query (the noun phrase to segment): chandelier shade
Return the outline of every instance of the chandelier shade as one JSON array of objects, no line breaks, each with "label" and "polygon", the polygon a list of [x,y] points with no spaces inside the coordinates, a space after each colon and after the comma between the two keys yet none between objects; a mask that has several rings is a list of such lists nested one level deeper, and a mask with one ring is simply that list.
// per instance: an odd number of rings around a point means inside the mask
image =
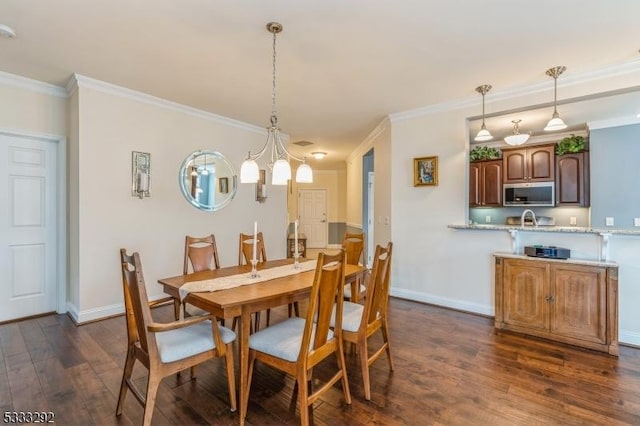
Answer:
[{"label": "chandelier shade", "polygon": [[300,158],[293,155],[288,151],[282,140],[278,124],[276,102],[276,35],[282,31],[282,25],[276,22],[271,22],[266,25],[267,30],[273,35],[272,74],[272,110],[270,120],[270,125],[267,129],[267,138],[262,148],[256,153],[249,152],[247,157],[241,166],[240,177],[240,183],[256,183],[259,179],[259,167],[256,161],[269,151],[270,156],[267,165],[272,170],[272,185],[286,185],[291,178],[291,167],[289,163],[291,159],[301,162],[302,173],[299,168],[296,177],[296,182],[301,183],[313,183],[313,173],[310,166],[306,163],[305,158]]},{"label": "chandelier shade", "polygon": [[568,126],[564,122],[560,117],[557,111],[557,78],[566,70],[566,66],[557,66],[547,70],[546,74],[554,79],[554,111],[551,119],[545,127],[544,130],[547,131],[555,131],[564,129]]}]

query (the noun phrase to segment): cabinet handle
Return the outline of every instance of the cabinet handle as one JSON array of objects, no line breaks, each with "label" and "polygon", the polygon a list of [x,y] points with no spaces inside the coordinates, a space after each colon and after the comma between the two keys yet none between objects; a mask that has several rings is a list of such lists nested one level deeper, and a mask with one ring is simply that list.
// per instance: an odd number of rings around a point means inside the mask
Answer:
[{"label": "cabinet handle", "polygon": [[549,295],[545,297],[545,301],[550,302],[550,303],[555,301],[555,297],[551,295]]}]

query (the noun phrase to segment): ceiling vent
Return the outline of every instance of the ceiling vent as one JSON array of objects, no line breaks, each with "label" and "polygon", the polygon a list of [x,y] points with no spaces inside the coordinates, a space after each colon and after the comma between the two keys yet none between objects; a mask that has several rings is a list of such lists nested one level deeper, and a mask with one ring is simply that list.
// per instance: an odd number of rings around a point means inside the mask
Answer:
[{"label": "ceiling vent", "polygon": [[301,146],[303,147],[308,146],[313,144],[314,143],[309,141],[303,140],[301,141],[293,142],[294,145]]}]

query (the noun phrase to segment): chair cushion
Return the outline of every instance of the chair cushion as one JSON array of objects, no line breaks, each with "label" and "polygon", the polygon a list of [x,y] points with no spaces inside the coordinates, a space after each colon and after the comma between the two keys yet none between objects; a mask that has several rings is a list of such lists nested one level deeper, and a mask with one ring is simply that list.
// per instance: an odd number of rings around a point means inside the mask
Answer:
[{"label": "chair cushion", "polygon": [[[361,322],[364,306],[360,304],[345,301],[343,303],[343,307],[342,330],[354,332],[358,331]],[[330,322],[331,327],[335,327],[335,306],[332,314],[331,323]]]},{"label": "chair cushion", "polygon": [[[293,317],[252,334],[249,338],[249,348],[292,362],[297,361],[300,351],[303,334],[306,320],[298,317]],[[310,348],[313,346],[315,327],[314,323]],[[334,333],[330,330],[328,334],[328,339],[333,338]]]},{"label": "chair cushion", "polygon": [[[351,283],[347,284],[346,284],[344,288],[344,296],[346,299],[350,299],[351,297]],[[360,284],[360,293],[362,293],[366,292],[366,287],[362,284]]]},{"label": "chair cushion", "polygon": [[[156,339],[161,361],[167,363],[183,359],[187,357],[211,350],[215,348],[212,329],[210,321],[204,321],[184,328],[156,333]],[[221,326],[219,328],[222,339],[225,344],[229,343],[235,340],[236,334],[231,330],[225,327]]]}]

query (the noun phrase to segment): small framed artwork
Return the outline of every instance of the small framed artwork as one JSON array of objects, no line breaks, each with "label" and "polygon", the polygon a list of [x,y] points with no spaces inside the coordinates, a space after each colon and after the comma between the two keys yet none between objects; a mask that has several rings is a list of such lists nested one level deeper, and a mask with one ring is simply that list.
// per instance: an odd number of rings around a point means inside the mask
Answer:
[{"label": "small framed artwork", "polygon": [[228,178],[226,177],[223,177],[219,178],[219,192],[225,194],[229,192],[228,185]]},{"label": "small framed artwork", "polygon": [[414,186],[438,186],[438,156],[431,156],[429,157],[414,158]]}]

